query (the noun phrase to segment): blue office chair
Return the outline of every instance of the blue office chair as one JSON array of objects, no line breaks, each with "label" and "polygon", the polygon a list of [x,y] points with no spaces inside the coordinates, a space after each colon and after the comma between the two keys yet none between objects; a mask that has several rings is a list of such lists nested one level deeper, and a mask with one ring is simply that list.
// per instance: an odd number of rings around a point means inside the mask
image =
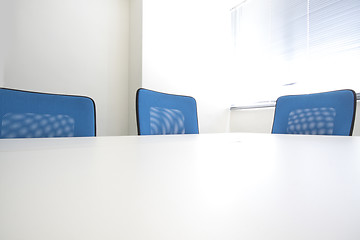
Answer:
[{"label": "blue office chair", "polygon": [[162,93],[142,88],[137,90],[136,99],[136,109],[138,132],[139,135],[154,135],[177,134],[199,134],[198,124],[197,109],[195,98],[185,96]]},{"label": "blue office chair", "polygon": [[95,105],[94,101],[90,97],[50,94],[26,91],[4,88],[0,88],[0,138],[34,138],[57,137],[75,137],[96,136],[96,128]]},{"label": "blue office chair", "polygon": [[315,135],[335,135],[352,136],[356,109],[356,93],[352,90],[339,90],[329,92],[301,95],[282,96],[277,99],[273,124],[272,133],[277,134],[292,134]]}]

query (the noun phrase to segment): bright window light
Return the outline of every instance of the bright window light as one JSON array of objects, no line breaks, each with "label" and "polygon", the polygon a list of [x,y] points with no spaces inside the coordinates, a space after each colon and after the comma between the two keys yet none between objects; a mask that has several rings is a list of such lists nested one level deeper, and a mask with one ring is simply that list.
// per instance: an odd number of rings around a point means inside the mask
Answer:
[{"label": "bright window light", "polygon": [[235,89],[233,93],[235,103],[243,104],[261,101],[275,100],[281,95],[316,92],[348,88],[360,92],[360,72],[358,67],[360,60],[360,0],[248,0],[241,2],[231,10],[232,33],[234,46],[234,54],[233,65]]}]

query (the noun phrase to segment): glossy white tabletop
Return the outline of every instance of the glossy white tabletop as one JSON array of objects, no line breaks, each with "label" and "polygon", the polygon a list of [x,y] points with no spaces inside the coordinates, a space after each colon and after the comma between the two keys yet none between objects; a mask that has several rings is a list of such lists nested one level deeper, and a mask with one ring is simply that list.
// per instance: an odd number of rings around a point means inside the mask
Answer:
[{"label": "glossy white tabletop", "polygon": [[45,139],[0,140],[0,239],[53,240],[93,240],[128,240],[210,240],[214,239],[235,240],[360,240],[360,137],[297,136],[261,134],[204,134],[180,136],[148,136]]}]

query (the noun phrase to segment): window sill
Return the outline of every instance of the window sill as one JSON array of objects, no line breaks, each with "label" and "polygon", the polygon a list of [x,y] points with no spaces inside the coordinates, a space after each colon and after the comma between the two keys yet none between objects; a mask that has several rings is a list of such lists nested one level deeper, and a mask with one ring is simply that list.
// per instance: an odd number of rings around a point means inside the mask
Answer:
[{"label": "window sill", "polygon": [[[253,104],[243,105],[232,105],[230,108],[231,111],[238,110],[254,109],[267,108],[271,107],[275,107],[276,101],[262,101]],[[358,102],[360,99],[360,93],[356,93],[357,99]]]},{"label": "window sill", "polygon": [[275,105],[276,101],[261,101],[263,102],[258,102],[253,104],[243,105],[232,105],[230,108],[231,111],[236,110],[254,109],[262,108],[275,107]]}]

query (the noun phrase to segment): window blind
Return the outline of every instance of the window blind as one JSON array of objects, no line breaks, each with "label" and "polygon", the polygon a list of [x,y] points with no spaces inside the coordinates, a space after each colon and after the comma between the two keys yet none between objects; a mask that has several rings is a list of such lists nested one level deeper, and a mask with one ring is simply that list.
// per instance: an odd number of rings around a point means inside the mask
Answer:
[{"label": "window blind", "polygon": [[248,0],[231,10],[232,29],[235,51],[235,60],[236,84],[242,91],[244,99],[259,100],[274,100],[280,95],[323,91],[346,88],[351,88],[360,93],[360,73],[357,69],[360,61],[360,0]]}]

